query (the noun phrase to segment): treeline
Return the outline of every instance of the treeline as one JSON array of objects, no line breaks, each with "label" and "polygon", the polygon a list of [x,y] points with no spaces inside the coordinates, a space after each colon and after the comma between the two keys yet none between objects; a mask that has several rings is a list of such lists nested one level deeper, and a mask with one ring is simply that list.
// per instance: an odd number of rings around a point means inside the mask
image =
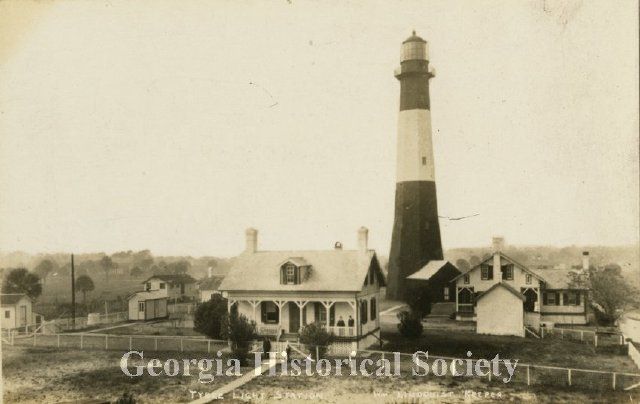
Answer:
[{"label": "treeline", "polygon": [[[210,267],[214,275],[225,275],[230,266],[230,260],[214,257],[156,257],[149,250],[135,251],[130,250],[117,252],[110,255],[103,253],[81,254],[74,255],[74,264],[77,277],[85,275],[95,280],[101,280],[108,281],[114,278],[140,278],[158,274],[188,274],[196,278],[200,278],[206,276]],[[31,255],[23,253],[0,254],[0,267],[4,270],[23,267],[39,276],[44,284],[51,278],[66,277],[70,276],[71,268],[70,254],[45,254]]]}]

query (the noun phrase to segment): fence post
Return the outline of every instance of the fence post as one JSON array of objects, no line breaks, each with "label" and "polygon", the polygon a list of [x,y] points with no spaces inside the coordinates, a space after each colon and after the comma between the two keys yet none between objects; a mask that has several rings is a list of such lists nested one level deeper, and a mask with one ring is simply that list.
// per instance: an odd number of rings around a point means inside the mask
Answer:
[{"label": "fence post", "polygon": [[105,350],[108,350],[108,334],[105,334]]},{"label": "fence post", "polygon": [[156,336],[154,339],[155,350],[157,351],[158,349],[158,339]]},{"label": "fence post", "polygon": [[564,331],[561,327],[561,339],[563,339],[564,335]]},{"label": "fence post", "polygon": [[384,364],[385,356],[385,352],[382,352],[382,361]]},{"label": "fence post", "polygon": [[81,334],[80,337],[80,348],[82,351],[83,347],[83,336],[85,335]]},{"label": "fence post", "polygon": [[57,347],[60,348],[60,334],[58,334],[57,337]]},{"label": "fence post", "polygon": [[33,338],[33,345],[35,348],[36,344],[36,334],[34,331]]},{"label": "fence post", "polygon": [[316,345],[315,349],[316,353],[316,361],[319,360],[319,346]]},{"label": "fence post", "polygon": [[210,346],[211,340],[207,340],[207,353],[210,353]]},{"label": "fence post", "polygon": [[180,351],[183,352],[183,340],[184,339],[180,338]]},{"label": "fence post", "polygon": [[568,369],[568,385],[570,386],[572,385],[571,374],[571,369]]},{"label": "fence post", "polygon": [[581,337],[580,338],[582,342],[584,339],[584,331],[582,331],[580,333]]},{"label": "fence post", "polygon": [[594,342],[594,346],[597,347],[598,345],[598,337],[597,333],[594,333],[594,338],[595,336]]},{"label": "fence post", "polygon": [[530,366],[528,365],[526,366],[527,372],[527,385],[530,386]]},{"label": "fence post", "polygon": [[490,383],[492,379],[491,376],[492,374],[491,369],[488,373],[488,380]]},{"label": "fence post", "polygon": [[545,328],[543,327],[541,327],[541,339],[542,339],[544,338],[544,334]]},{"label": "fence post", "polygon": [[132,338],[130,335],[129,340],[129,349],[131,352],[132,348]]},{"label": "fence post", "polygon": [[612,378],[612,387],[614,391],[616,388],[616,374],[614,371]]},{"label": "fence post", "polygon": [[621,333],[619,336],[620,345],[623,345],[623,336]]}]

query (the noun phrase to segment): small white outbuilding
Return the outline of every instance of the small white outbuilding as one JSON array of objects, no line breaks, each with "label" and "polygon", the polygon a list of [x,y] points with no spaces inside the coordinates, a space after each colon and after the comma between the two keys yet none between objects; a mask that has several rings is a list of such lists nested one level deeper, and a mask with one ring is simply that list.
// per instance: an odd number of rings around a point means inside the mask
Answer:
[{"label": "small white outbuilding", "polygon": [[479,334],[525,336],[524,323],[524,308],[523,304],[526,299],[524,295],[505,282],[500,282],[495,284],[479,296],[476,301],[476,311],[477,317],[476,332]]},{"label": "small white outbuilding", "polygon": [[129,313],[129,320],[151,320],[165,318],[168,316],[167,306],[168,298],[164,291],[144,291],[135,293],[129,297],[128,303]]}]

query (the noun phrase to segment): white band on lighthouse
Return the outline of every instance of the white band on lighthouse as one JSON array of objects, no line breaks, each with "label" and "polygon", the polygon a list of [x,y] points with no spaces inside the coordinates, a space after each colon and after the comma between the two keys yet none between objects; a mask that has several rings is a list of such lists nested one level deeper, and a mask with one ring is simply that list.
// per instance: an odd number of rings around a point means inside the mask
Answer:
[{"label": "white band on lighthouse", "polygon": [[425,109],[400,110],[398,125],[397,162],[396,182],[417,181],[435,181],[434,162],[431,134],[431,124],[430,111]]}]

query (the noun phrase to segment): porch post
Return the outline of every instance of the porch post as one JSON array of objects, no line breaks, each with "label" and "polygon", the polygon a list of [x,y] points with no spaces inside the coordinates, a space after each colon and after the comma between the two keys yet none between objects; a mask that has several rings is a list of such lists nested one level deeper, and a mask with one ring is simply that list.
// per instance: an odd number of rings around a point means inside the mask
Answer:
[{"label": "porch post", "polygon": [[329,331],[331,326],[330,321],[330,310],[333,305],[334,305],[335,301],[323,301],[321,302],[325,308],[326,312],[326,323],[325,328],[328,332]]},{"label": "porch post", "polygon": [[308,301],[295,301],[296,304],[299,308],[300,314],[300,328],[307,324],[303,324],[303,319],[304,317],[303,312],[305,308]]},{"label": "porch post", "polygon": [[279,338],[281,331],[282,309],[286,301],[276,300],[278,301],[274,301],[278,308],[278,325],[277,336],[275,337]]}]

